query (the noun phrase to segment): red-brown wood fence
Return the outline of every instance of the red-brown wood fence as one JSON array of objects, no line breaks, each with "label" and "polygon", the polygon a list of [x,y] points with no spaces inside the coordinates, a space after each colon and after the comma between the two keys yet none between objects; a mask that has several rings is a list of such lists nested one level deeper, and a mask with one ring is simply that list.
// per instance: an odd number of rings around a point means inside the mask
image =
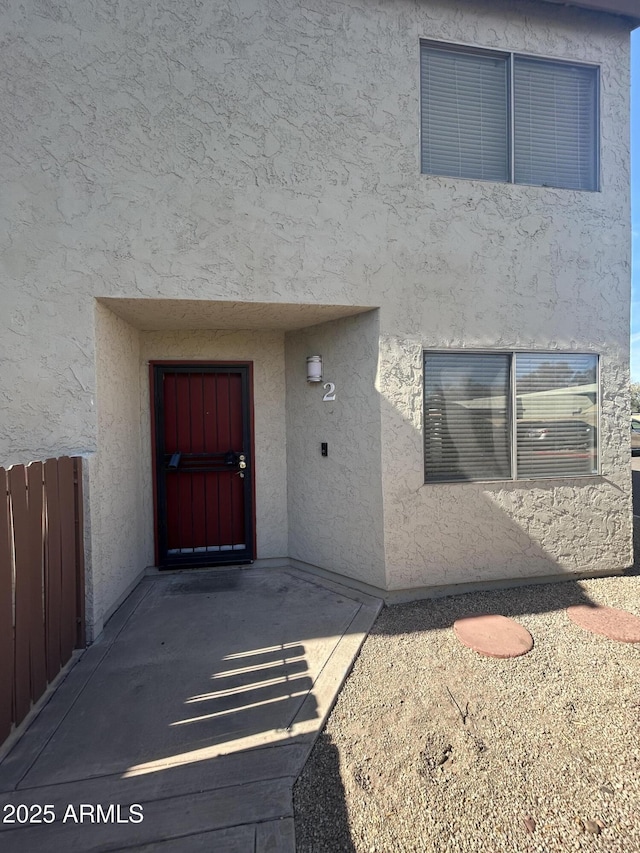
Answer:
[{"label": "red-brown wood fence", "polygon": [[74,649],[85,646],[84,605],[84,566],[81,458],[64,457],[0,470],[0,745],[24,717],[70,658]]}]

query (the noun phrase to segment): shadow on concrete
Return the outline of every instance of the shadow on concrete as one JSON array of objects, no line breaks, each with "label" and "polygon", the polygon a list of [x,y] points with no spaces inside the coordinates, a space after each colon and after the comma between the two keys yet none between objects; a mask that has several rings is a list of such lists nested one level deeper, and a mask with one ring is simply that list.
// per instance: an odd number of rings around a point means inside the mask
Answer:
[{"label": "shadow on concrete", "polygon": [[303,644],[291,643],[265,649],[247,651],[227,656],[211,675],[210,689],[187,697],[182,717],[172,722],[171,727],[190,726],[194,729],[194,740],[198,742],[206,741],[209,745],[226,742],[237,737],[246,737],[267,731],[271,723],[280,728],[297,717],[298,721],[316,719],[318,715],[313,702],[307,702],[301,714],[302,699],[308,696],[313,687]]},{"label": "shadow on concrete", "polygon": [[[90,647],[30,728],[0,764],[0,789],[5,803],[51,803],[58,819],[50,825],[0,825],[0,848],[8,853],[22,851],[136,849],[162,843],[163,853],[188,853],[192,850],[232,851],[294,851],[292,789],[361,643],[378,612],[379,602],[288,569],[169,573],[144,580],[109,622],[102,638]],[[77,810],[81,803],[95,808],[83,823],[61,820],[69,804]],[[97,804],[107,812],[111,805],[124,820],[95,820]],[[128,822],[132,803],[143,807],[144,821]]]}]

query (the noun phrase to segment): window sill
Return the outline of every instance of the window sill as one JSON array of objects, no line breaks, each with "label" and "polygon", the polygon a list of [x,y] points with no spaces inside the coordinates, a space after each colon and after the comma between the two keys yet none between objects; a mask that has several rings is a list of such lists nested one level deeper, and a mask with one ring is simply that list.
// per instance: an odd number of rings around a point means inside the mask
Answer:
[{"label": "window sill", "polygon": [[511,479],[463,480],[436,481],[438,482],[426,481],[422,485],[429,487],[461,485],[463,486],[478,485],[519,486],[517,485],[528,486],[538,483],[545,483],[543,484],[556,483],[566,485],[568,481],[575,481],[576,484],[583,482],[601,481],[605,479],[602,473],[594,474],[557,476],[551,477],[538,477]]}]

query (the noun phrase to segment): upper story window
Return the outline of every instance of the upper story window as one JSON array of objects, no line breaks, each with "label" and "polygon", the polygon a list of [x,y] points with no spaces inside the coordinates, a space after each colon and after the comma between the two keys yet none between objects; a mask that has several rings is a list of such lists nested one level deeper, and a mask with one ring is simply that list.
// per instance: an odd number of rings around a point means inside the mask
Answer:
[{"label": "upper story window", "polygon": [[597,67],[425,42],[421,42],[421,171],[428,174],[584,190],[598,190],[598,103],[599,79]]}]

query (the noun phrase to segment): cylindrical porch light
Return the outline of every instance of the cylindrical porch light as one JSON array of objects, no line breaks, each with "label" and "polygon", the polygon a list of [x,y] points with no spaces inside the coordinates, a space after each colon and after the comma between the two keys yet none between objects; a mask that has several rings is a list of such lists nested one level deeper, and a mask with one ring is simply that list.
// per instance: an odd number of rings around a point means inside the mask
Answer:
[{"label": "cylindrical porch light", "polygon": [[307,382],[322,382],[322,355],[312,355],[307,357],[306,361],[307,365]]}]

